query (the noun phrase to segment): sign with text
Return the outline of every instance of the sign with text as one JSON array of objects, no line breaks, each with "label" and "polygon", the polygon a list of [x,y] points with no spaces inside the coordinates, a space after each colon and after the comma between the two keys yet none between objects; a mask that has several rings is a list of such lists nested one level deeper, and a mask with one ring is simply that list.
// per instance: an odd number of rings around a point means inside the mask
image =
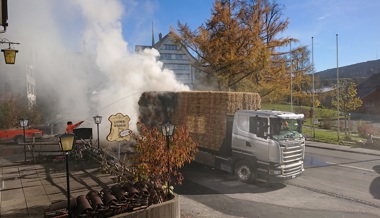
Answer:
[{"label": "sign with text", "polygon": [[117,115],[112,115],[107,119],[111,122],[110,131],[109,135],[107,136],[107,140],[111,142],[116,141],[118,142],[123,141],[129,141],[131,136],[130,136],[132,132],[129,128],[129,123],[130,119],[128,115],[124,115],[120,113],[115,114]]}]

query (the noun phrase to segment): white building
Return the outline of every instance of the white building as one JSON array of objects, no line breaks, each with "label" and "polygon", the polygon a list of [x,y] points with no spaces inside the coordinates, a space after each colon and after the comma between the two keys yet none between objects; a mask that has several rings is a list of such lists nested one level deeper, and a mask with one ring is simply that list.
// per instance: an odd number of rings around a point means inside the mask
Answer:
[{"label": "white building", "polygon": [[186,47],[178,44],[174,44],[170,38],[170,33],[162,37],[161,32],[159,35],[159,41],[155,43],[153,38],[152,41],[152,46],[136,45],[135,50],[137,52],[141,51],[147,48],[155,48],[160,54],[160,61],[163,62],[163,68],[169,69],[173,71],[176,75],[176,79],[181,82],[190,87],[190,89],[194,89],[195,81],[195,73],[196,69],[193,66],[193,64],[196,60],[190,53]]}]

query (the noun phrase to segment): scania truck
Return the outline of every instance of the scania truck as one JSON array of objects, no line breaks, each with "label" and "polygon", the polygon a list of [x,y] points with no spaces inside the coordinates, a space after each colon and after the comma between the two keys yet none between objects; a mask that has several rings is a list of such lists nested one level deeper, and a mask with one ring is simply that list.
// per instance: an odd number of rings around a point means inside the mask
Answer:
[{"label": "scania truck", "polygon": [[139,101],[140,110],[139,120],[150,127],[169,121],[177,125],[185,125],[192,138],[199,146],[199,151],[196,155],[195,161],[225,171],[235,174],[238,180],[247,183],[258,181],[270,183],[277,183],[300,176],[304,170],[305,139],[302,133],[303,114],[272,110],[259,110],[260,104],[260,96],[256,93],[228,92],[144,92]]}]

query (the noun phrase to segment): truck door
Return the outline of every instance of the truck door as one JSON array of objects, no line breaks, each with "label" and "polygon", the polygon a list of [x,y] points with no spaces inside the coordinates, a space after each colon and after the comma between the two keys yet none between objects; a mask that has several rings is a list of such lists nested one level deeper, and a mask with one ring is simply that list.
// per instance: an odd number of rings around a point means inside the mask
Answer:
[{"label": "truck door", "polygon": [[264,117],[253,116],[249,118],[249,132],[255,134],[255,137],[254,137],[248,141],[247,142],[247,146],[251,146],[253,149],[255,153],[256,158],[259,160],[263,161],[267,161],[268,157],[268,153],[269,149],[268,144],[269,130],[268,132],[269,124],[268,126],[269,121],[268,118]]},{"label": "truck door", "polygon": [[266,161],[268,158],[268,118],[266,118],[255,116],[238,115],[236,126],[233,131],[234,132],[232,146],[233,146],[232,150],[235,151],[235,156],[239,151],[241,155],[246,155],[255,156],[256,159]]}]

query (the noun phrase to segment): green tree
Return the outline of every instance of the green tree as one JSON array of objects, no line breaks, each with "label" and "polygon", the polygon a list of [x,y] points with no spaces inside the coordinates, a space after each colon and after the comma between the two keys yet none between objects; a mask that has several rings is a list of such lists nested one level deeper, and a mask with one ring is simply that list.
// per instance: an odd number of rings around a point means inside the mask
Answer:
[{"label": "green tree", "polygon": [[336,88],[333,93],[332,105],[336,108],[338,108],[338,95],[339,97],[339,112],[341,112],[344,114],[345,122],[345,130],[347,130],[347,120],[349,113],[353,111],[359,107],[363,104],[362,100],[357,96],[357,92],[356,83],[351,81],[345,80],[344,79],[340,85],[339,83],[339,96]]},{"label": "green tree", "polygon": [[[272,3],[268,0],[216,0],[213,6],[211,18],[194,31],[190,30],[187,24],[178,23],[178,33],[173,28],[171,36],[174,41],[185,46],[194,52],[197,56],[199,61],[194,66],[200,69],[206,74],[208,78],[216,78],[219,84],[218,89],[224,90],[245,91],[258,92],[263,98],[274,99],[278,99],[284,96],[284,93],[289,93],[290,75],[290,64],[296,65],[298,62],[294,59],[290,57],[289,44],[297,40],[286,37],[284,38],[279,35],[285,31],[288,25],[288,19],[282,19],[282,6],[276,3]],[[306,48],[301,46],[293,48],[291,53],[296,57],[304,56],[300,55]],[[305,70],[298,69],[294,66],[295,71],[293,72],[294,78],[298,79],[298,75],[305,78],[304,75]]]}]

